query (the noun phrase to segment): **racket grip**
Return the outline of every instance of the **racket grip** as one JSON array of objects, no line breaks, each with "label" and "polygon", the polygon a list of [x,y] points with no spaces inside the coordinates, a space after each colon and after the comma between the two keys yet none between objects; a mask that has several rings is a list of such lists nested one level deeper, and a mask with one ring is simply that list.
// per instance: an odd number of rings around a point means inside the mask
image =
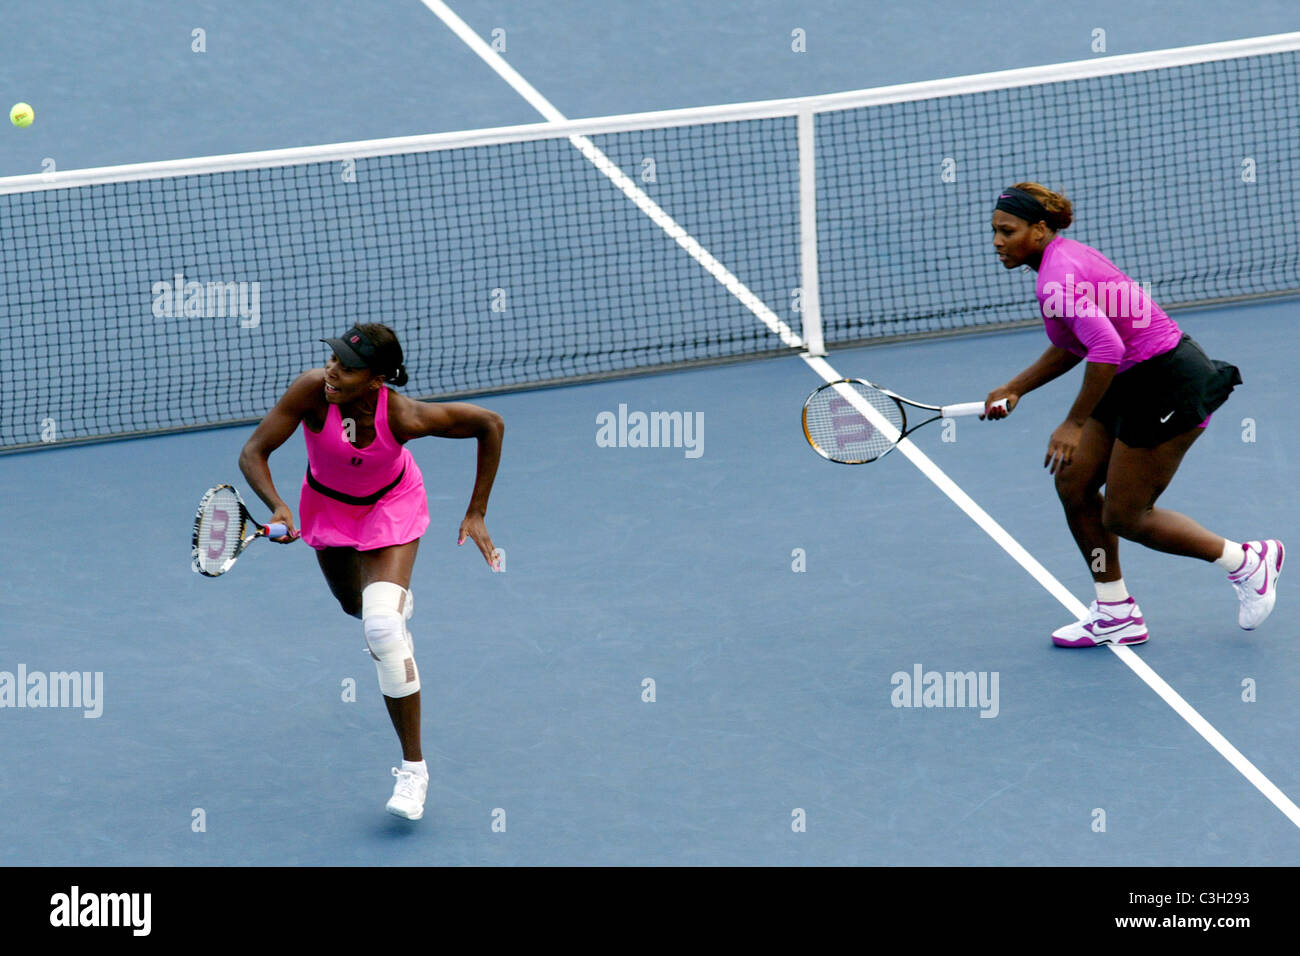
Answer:
[{"label": "racket grip", "polygon": [[267,538],[277,538],[285,536],[288,532],[287,526],[282,523],[275,523],[267,526]]},{"label": "racket grip", "polygon": [[[941,415],[945,418],[963,417],[981,415],[985,414],[985,402],[975,402],[961,403],[954,405],[946,406],[941,409]],[[989,408],[999,408],[1005,411],[1008,401],[1004,398],[993,403]]]}]

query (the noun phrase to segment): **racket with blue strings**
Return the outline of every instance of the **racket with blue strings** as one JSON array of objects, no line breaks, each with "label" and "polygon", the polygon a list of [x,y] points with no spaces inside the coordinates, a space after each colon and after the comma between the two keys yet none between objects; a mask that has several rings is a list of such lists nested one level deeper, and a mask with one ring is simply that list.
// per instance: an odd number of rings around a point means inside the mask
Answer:
[{"label": "racket with blue strings", "polygon": [[[862,379],[844,379],[823,385],[811,393],[804,404],[802,416],[804,433],[809,445],[823,458],[843,464],[861,464],[875,461],[892,451],[902,439],[928,423],[942,419],[983,415],[986,409],[983,401],[936,406],[916,402]],[[892,433],[880,430],[859,406],[862,402],[875,409],[892,428]],[[908,408],[937,413],[912,425],[908,423]],[[1003,398],[992,406],[1005,410],[1007,402]]]}]

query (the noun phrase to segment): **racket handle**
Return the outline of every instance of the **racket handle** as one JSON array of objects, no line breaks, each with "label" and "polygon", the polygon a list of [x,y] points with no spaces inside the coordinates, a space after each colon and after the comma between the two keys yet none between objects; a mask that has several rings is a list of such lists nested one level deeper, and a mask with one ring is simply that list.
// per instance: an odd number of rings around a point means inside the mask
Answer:
[{"label": "racket handle", "polygon": [[282,523],[275,523],[268,526],[266,536],[273,539],[285,536],[288,532],[287,526]]},{"label": "racket handle", "polygon": [[[981,415],[985,414],[985,402],[976,402],[960,403],[955,405],[945,406],[940,410],[943,418],[951,418]],[[1007,406],[1007,400],[1003,398],[993,403],[989,408],[999,408],[1005,411]]]}]

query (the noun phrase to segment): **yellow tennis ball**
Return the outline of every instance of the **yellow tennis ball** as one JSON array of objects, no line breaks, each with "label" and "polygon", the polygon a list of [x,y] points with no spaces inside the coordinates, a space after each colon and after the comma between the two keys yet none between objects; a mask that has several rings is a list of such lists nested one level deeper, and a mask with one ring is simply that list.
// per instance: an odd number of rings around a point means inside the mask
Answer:
[{"label": "yellow tennis ball", "polygon": [[34,122],[34,110],[28,103],[21,102],[16,104],[11,108],[9,116],[12,124],[18,127],[28,127]]}]

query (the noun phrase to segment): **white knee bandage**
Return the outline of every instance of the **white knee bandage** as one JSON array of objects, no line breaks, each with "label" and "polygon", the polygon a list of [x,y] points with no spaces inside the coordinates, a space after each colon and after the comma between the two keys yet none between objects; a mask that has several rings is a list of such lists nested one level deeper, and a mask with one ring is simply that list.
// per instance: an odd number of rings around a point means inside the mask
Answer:
[{"label": "white knee bandage", "polygon": [[409,591],[394,583],[378,582],[369,585],[362,591],[362,619],[367,647],[376,663],[381,692],[387,697],[400,698],[416,693],[420,688],[419,677],[413,654],[413,642],[405,624],[413,612],[413,600]]}]

